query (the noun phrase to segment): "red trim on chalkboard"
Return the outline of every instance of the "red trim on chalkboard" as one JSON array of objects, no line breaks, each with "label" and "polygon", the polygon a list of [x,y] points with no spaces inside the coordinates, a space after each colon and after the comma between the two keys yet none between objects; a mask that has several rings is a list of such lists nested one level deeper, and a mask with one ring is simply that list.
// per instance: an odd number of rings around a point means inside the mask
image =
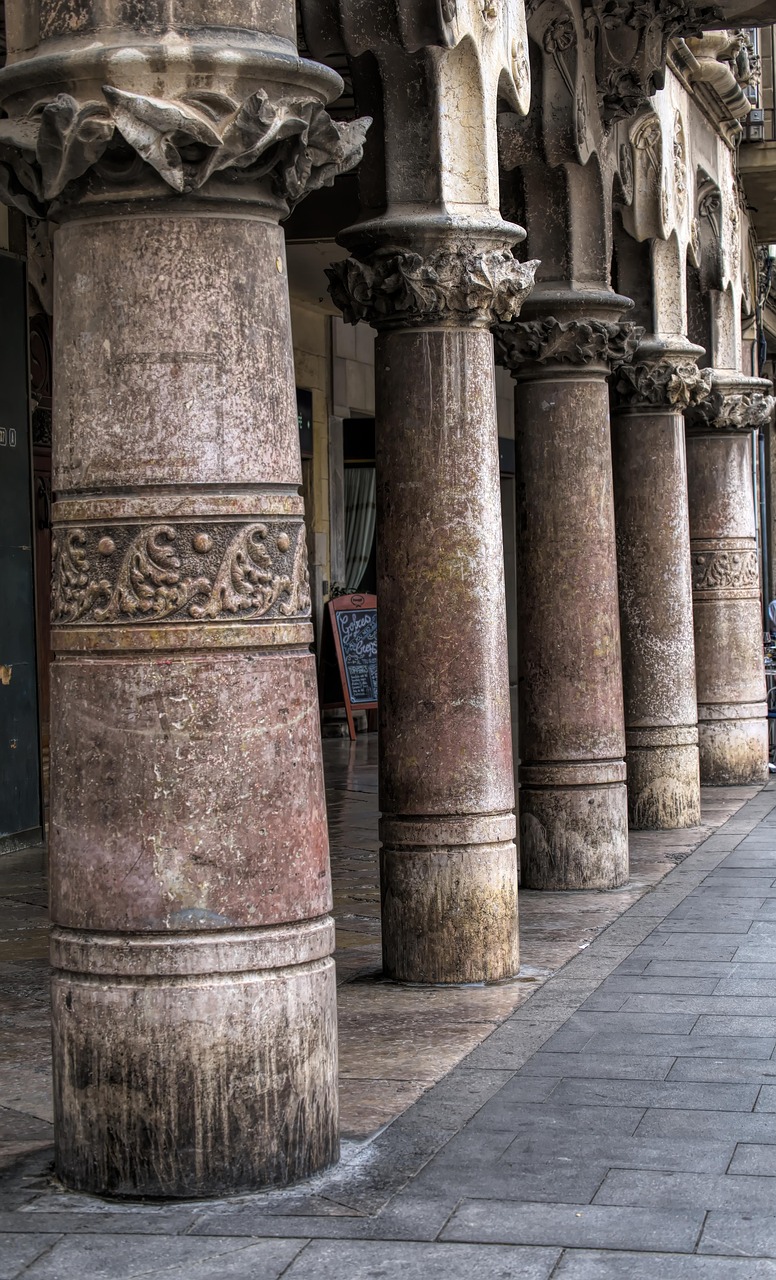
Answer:
[{"label": "red trim on chalkboard", "polygon": [[[377,608],[377,596],[370,594],[355,593],[336,597],[328,603],[329,614],[343,695],[343,701],[340,705],[344,704],[351,741],[356,739],[356,734],[353,716],[353,705],[350,700],[349,689],[336,614],[341,611],[351,611]],[[379,703],[375,702],[358,702],[357,710],[375,710]],[[330,707],[334,704],[326,703]]]}]

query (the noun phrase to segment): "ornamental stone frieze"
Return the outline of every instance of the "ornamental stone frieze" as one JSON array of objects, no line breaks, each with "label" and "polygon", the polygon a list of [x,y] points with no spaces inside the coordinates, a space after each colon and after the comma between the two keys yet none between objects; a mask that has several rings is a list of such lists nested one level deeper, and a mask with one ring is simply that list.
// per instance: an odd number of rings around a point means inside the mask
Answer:
[{"label": "ornamental stone frieze", "polygon": [[519,315],[522,303],[532,288],[537,263],[522,263],[507,249],[478,251],[475,247],[451,247],[437,250],[424,257],[417,253],[405,252],[377,255],[365,263],[349,257],[327,268],[331,296],[348,323],[367,322],[379,328],[450,324],[489,327],[497,323],[508,323]]}]

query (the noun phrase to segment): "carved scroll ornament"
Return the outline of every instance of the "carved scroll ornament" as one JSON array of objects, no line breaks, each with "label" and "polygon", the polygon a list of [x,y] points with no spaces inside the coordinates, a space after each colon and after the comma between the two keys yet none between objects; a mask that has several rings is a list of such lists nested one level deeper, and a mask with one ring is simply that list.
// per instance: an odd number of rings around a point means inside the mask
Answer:
[{"label": "carved scroll ornament", "polygon": [[276,194],[291,205],[359,163],[370,119],[335,123],[318,101],[272,99],[261,89],[241,103],[222,93],[193,93],[176,100],[129,93],[105,85],[103,102],[80,102],[65,92],[37,105],[26,117],[0,120],[0,198],[33,216],[43,216],[49,204],[65,195],[80,195],[80,181],[91,171],[109,185],[126,184],[126,149],[156,172],[171,190],[179,194],[198,192],[217,173],[233,183],[245,184],[268,177]]},{"label": "carved scroll ornament", "polygon": [[311,606],[305,532],[303,524],[267,521],[241,525],[229,523],[204,524],[59,528],[53,538],[52,619],[53,626],[156,622],[165,619],[176,622],[243,621],[268,617],[309,617]]},{"label": "carved scroll ornament", "polygon": [[632,359],[645,331],[632,323],[615,323],[596,320],[561,322],[551,316],[541,320],[522,322],[495,330],[497,362],[517,372],[526,365],[553,363],[583,365],[595,362],[608,364],[614,370]]},{"label": "carved scroll ornament", "polygon": [[413,252],[401,252],[375,256],[367,263],[351,258],[333,264],[326,273],[330,281],[329,292],[348,323],[367,322],[377,327],[397,327],[451,323],[489,327],[498,322],[507,322],[517,316],[524,300],[532,288],[537,262],[521,263],[507,250],[480,251],[473,248],[456,247],[441,249],[425,257]]},{"label": "carved scroll ornament", "polygon": [[621,407],[655,406],[668,408],[679,411],[699,403],[708,396],[711,388],[711,370],[700,370],[693,360],[662,361],[644,361],[621,366],[612,384],[612,394],[615,404]]},{"label": "carved scroll ornament", "polygon": [[692,553],[692,583],[694,591],[759,588],[759,564],[756,550],[710,550]]}]

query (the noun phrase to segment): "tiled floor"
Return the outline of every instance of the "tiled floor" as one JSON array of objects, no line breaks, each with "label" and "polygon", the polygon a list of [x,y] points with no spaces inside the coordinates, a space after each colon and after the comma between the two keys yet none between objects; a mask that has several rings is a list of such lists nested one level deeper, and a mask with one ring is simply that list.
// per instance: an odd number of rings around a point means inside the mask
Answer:
[{"label": "tiled floor", "polygon": [[[737,811],[689,855],[532,995],[390,1125],[367,1141],[345,1141],[341,1165],[298,1188],[218,1202],[177,1205],[110,1203],[65,1192],[51,1181],[47,1126],[35,1122],[34,1075],[20,1089],[16,1109],[1,1112],[20,1152],[0,1176],[0,1280],[118,1280],[154,1276],[177,1280],[518,1280],[776,1280],[776,993],[776,786],[772,784]],[[32,976],[2,1008],[20,1043],[35,1046],[41,1007],[36,911],[23,879],[10,877],[4,965]],[[357,870],[343,891],[344,915],[360,916],[354,905],[367,894],[367,877]],[[371,965],[374,940],[344,946],[354,970]],[[380,990],[379,982],[342,986],[345,1033],[354,1026],[347,999],[350,989]],[[434,1074],[432,1046],[418,1042],[417,1062]],[[375,1052],[382,1054],[395,1031],[381,1032],[374,1014]],[[336,791],[348,791],[346,752],[341,775],[329,775]],[[346,1033],[345,1063],[356,1061]],[[466,1000],[484,992],[452,993]]]}]

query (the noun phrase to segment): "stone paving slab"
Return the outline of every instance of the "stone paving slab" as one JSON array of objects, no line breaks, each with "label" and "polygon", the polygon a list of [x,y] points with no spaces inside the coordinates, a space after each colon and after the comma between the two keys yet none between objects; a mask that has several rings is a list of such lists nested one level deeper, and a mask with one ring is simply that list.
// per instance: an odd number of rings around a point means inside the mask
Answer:
[{"label": "stone paving slab", "polygon": [[[157,1275],[184,1280],[281,1280],[513,1280],[776,1280],[776,969],[776,916],[764,915],[776,882],[776,787],[760,793],[562,969],[534,987],[534,994],[404,1113],[369,1140],[345,1142],[341,1165],[302,1187],[234,1200],[167,1207],[107,1202],[63,1192],[50,1180],[48,1151],[30,1152],[0,1174],[0,1280],[101,1280]],[[495,1007],[493,994],[482,990],[466,1008],[467,1025],[480,1026],[477,1005]],[[45,1143],[46,1126],[29,1135]]]}]

